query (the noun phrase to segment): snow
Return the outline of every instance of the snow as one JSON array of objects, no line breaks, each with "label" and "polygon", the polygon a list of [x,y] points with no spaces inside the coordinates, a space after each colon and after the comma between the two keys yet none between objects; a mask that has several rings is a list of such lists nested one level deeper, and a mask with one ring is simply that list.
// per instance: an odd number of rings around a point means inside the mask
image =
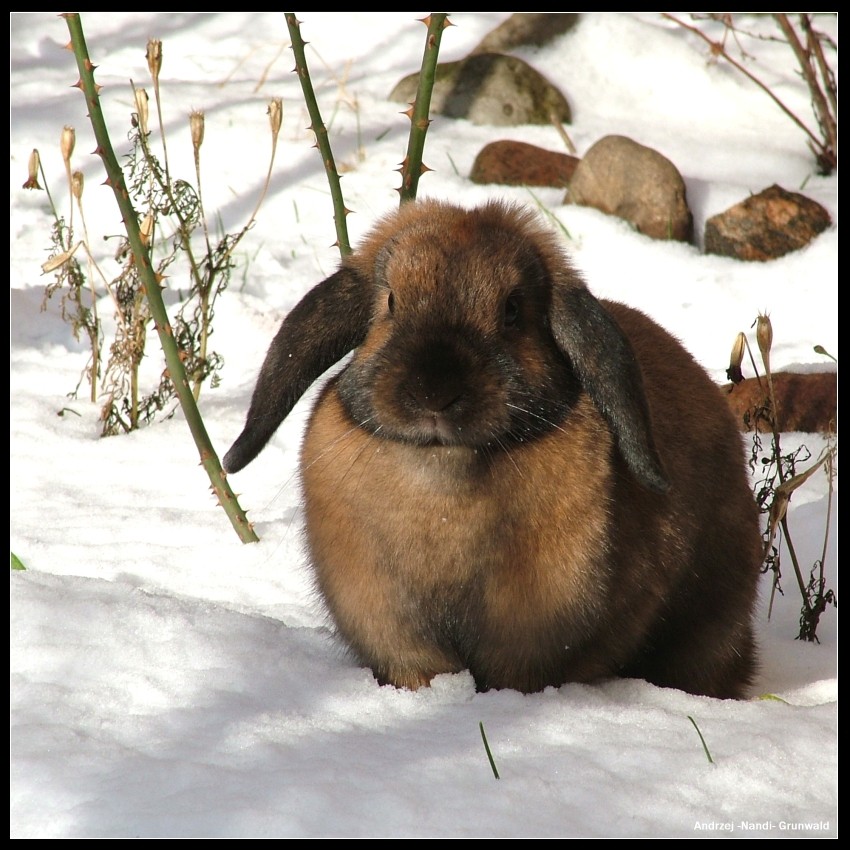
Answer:
[{"label": "snow", "polygon": [[[757,623],[763,663],[752,700],[719,701],[630,680],[566,685],[529,696],[506,690],[478,694],[468,673],[444,675],[416,693],[381,686],[337,644],[312,585],[301,541],[302,511],[295,463],[312,392],[299,403],[258,461],[230,479],[261,540],[243,545],[215,502],[182,413],[126,436],[100,438],[99,405],[88,401],[87,386],[70,399],[88,357],[52,299],[42,308],[51,219],[45,192],[22,191],[31,149],[39,149],[53,198],[63,215],[70,207],[58,141],[64,124],[77,129],[73,167],[84,172],[86,225],[96,254],[107,267],[123,227],[94,143],[63,18],[52,12],[10,14],[10,547],[27,569],[10,573],[10,833],[12,838],[149,837],[813,837],[837,835],[837,628],[835,608],[826,609],[816,645],[796,640],[800,600],[785,552],[783,588],[768,622],[769,581],[765,577]],[[151,90],[144,53],[148,38],[162,39],[164,116],[172,173],[195,182],[187,116],[195,108],[207,114],[201,162],[205,206],[231,232],[243,227],[261,191],[269,157],[268,100],[283,97],[284,121],[268,197],[237,252],[238,270],[217,308],[213,346],[226,360],[220,387],[202,391],[201,414],[221,456],[241,429],[259,365],[281,318],[337,265],[330,196],[296,77],[283,13],[91,13],[81,17],[113,142],[124,152],[133,103],[129,80]],[[592,13],[548,47],[518,52],[565,91],[574,111],[570,134],[580,154],[604,134],[621,133],[658,149],[683,172],[698,235],[709,217],[775,182],[819,201],[837,221],[837,176],[819,177],[802,133],[763,92],[721,61],[710,61],[702,41],[654,13]],[[837,358],[837,226],[802,251],[762,265],[703,255],[696,246],[653,241],[595,210],[566,206],[559,190],[473,185],[466,178],[476,154],[489,141],[509,137],[561,151],[554,127],[491,128],[435,117],[427,137],[419,197],[446,197],[469,206],[494,196],[542,204],[567,228],[570,252],[595,293],[640,307],[678,336],[718,383],[723,381],[734,336],[768,312],[774,329],[773,367],[810,371],[835,365],[812,349],[819,344]],[[315,87],[340,170],[353,246],[377,217],[397,205],[398,167],[406,149],[408,121],[386,96],[400,77],[418,68],[424,44],[423,13],[299,13]],[[820,472],[794,495],[788,516],[796,549],[807,566],[820,557],[827,518],[828,480]],[[812,120],[806,91],[781,43],[749,40],[750,63],[807,122]],[[443,36],[440,60],[459,59],[509,13],[456,13]],[[827,585],[837,587],[837,537],[833,506],[826,561]],[[827,442],[822,435],[784,434],[786,451],[803,442],[816,458]],[[149,343],[146,375],[162,370],[155,338]],[[837,39],[837,19],[823,15],[817,22]],[[500,776],[496,779],[483,746],[481,723]],[[766,32],[771,22],[764,16],[747,23]]]}]

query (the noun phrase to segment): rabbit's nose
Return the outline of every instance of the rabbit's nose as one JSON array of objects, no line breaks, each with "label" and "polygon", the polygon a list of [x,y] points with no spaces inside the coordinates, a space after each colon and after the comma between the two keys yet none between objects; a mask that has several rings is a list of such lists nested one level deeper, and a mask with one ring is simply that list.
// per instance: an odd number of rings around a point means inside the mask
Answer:
[{"label": "rabbit's nose", "polygon": [[437,413],[445,410],[463,396],[464,390],[462,382],[459,378],[452,376],[441,376],[437,378],[420,375],[406,387],[408,394],[422,409],[427,411]]}]

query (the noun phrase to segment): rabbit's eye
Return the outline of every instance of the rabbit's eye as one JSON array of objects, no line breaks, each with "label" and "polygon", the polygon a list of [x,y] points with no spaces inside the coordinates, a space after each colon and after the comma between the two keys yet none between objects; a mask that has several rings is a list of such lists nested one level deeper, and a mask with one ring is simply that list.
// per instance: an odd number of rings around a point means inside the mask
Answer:
[{"label": "rabbit's eye", "polygon": [[391,290],[387,297],[387,308],[389,313],[392,314],[394,313],[395,305],[395,298],[394,294]]},{"label": "rabbit's eye", "polygon": [[505,300],[503,320],[505,327],[512,327],[516,325],[519,320],[520,312],[520,298],[517,293],[513,293]]}]

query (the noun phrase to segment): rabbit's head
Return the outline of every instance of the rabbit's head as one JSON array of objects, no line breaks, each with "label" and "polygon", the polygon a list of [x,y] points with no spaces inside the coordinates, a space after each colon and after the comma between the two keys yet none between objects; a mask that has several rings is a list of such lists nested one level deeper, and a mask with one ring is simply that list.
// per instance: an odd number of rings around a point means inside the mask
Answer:
[{"label": "rabbit's head", "polygon": [[587,392],[609,424],[627,464],[643,485],[662,492],[667,486],[652,436],[639,368],[627,338],[575,273],[555,238],[530,210],[495,202],[472,211],[435,201],[409,204],[379,223],[337,273],[311,291],[284,323],[270,350],[253,398],[246,428],[224,460],[227,471],[238,471],[256,455],[309,384],[354,347],[355,354],[339,380],[339,394],[356,425],[384,438],[414,443],[503,448],[560,426],[581,390]]}]

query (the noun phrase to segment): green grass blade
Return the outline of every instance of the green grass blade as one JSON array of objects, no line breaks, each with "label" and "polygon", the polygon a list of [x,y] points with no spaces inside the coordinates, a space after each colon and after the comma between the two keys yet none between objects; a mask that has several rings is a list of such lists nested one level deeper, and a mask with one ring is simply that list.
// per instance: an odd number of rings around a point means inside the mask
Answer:
[{"label": "green grass blade", "polygon": [[689,716],[687,717],[693,725],[696,730],[701,742],[709,763],[714,764],[714,762],[707,746],[704,738],[696,722],[693,717]]},{"label": "green grass blade", "polygon": [[479,726],[485,750],[493,772],[495,779],[501,779],[491,752],[484,729],[483,722],[479,722]]}]

